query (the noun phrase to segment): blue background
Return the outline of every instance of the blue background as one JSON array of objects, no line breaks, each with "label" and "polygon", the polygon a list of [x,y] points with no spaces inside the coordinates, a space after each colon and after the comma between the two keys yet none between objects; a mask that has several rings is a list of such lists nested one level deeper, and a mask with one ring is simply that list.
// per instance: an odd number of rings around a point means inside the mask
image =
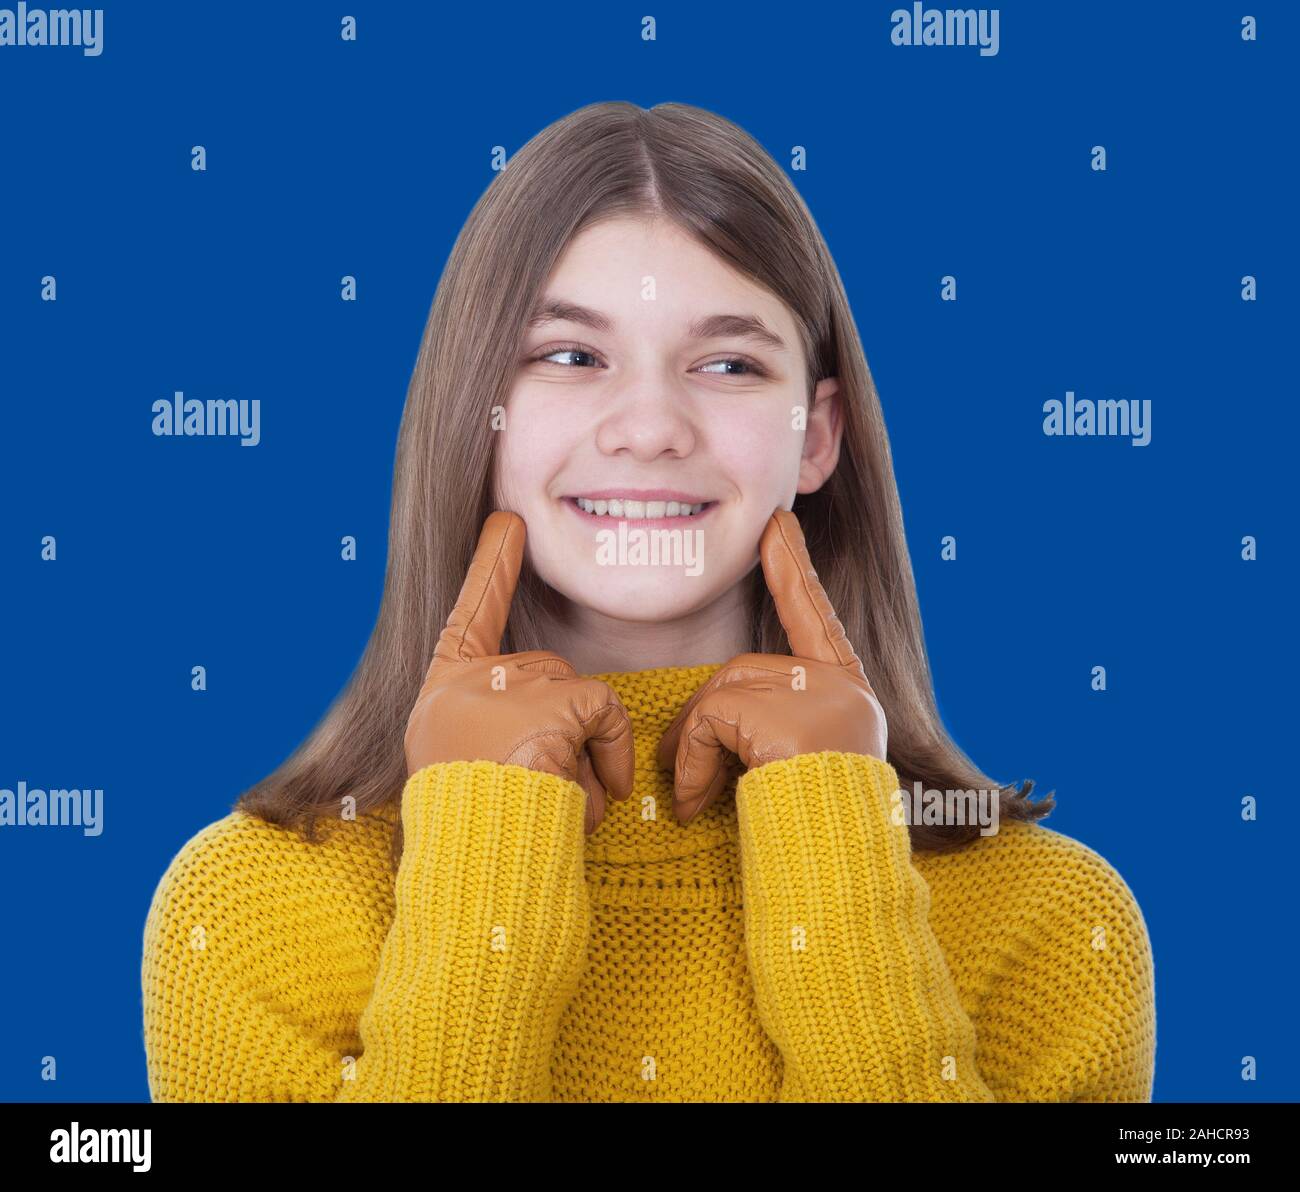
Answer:
[{"label": "blue background", "polygon": [[[656,3],[657,42],[640,40],[641,7],[608,2],[546,6],[417,6],[347,0],[341,5],[107,4],[101,57],[66,48],[0,48],[0,600],[0,787],[103,787],[105,831],[0,829],[0,1021],[0,1099],[146,1100],[139,960],[144,916],[157,881],[178,848],[295,749],[349,677],[372,628],[381,594],[395,435],[419,340],[441,269],[501,145],[511,153],[551,121],[597,99],[691,102],[736,120],[788,167],[791,145],[807,147],[808,171],[793,173],[840,267],[886,412],[942,714],[958,743],[997,780],[1032,777],[1061,804],[1047,822],[1110,859],[1137,895],[1154,941],[1158,1005],[1156,1100],[1294,1100],[1300,1092],[1294,985],[1292,634],[1293,418],[1295,6],[1251,1],[1260,41],[1240,40],[1241,5],[1001,3],[1001,52],[892,46],[888,3],[759,7]],[[180,389],[188,396],[262,399],[262,443],[153,437],[151,403]],[[1070,389],[1081,399],[1152,399],[1152,442],[1044,436],[1042,403]],[[341,14],[358,16],[359,41],[339,40]],[[957,276],[959,302],[939,302],[942,275]],[[358,277],[358,302],[339,301],[342,275]],[[1240,300],[1243,275],[1259,277],[1259,302]],[[342,535],[358,536],[358,561],[339,560]],[[58,537],[58,563],[39,560],[44,534]],[[42,275],[58,277],[58,302],[40,301]],[[940,561],[940,537],[958,537],[958,561]],[[208,667],[209,691],[190,691],[194,664]],[[58,1082],[40,1080],[41,1056],[58,1058]],[[1107,146],[1107,172],[1089,169],[1092,145]],[[207,146],[208,171],[190,170],[192,145]],[[1260,800],[1258,823],[1239,818],[1246,794]],[[1107,667],[1109,690],[1090,690],[1092,666]],[[1259,561],[1240,559],[1245,534],[1258,537]],[[1240,1079],[1245,1055],[1257,1057],[1258,1081]]]}]

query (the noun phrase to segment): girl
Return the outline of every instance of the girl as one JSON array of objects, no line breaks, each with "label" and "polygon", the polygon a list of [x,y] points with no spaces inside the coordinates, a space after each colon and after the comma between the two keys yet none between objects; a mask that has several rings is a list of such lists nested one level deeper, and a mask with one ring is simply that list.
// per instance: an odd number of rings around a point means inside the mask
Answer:
[{"label": "girl", "polygon": [[[488,187],[458,239],[433,303],[399,430],[386,587],[376,629],[349,685],[298,753],[180,850],[156,890],[144,932],[144,1022],[151,1096],[160,1101],[710,1100],[1148,1101],[1154,1056],[1153,966],[1145,922],[1123,878],[1096,852],[1037,823],[1053,805],[987,780],[950,740],[937,715],[882,413],[836,268],[798,193],[758,144],[725,119],[684,105],[586,107],[539,133]],[[922,822],[906,797],[915,787],[957,794]]]}]

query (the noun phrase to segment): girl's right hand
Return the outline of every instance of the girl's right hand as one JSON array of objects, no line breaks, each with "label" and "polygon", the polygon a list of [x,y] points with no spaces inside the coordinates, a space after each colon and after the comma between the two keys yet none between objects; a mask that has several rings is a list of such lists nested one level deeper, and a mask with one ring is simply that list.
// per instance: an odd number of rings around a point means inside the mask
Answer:
[{"label": "girl's right hand", "polygon": [[522,563],[526,530],[524,520],[513,512],[495,511],[486,518],[476,551],[456,604],[439,639],[427,675],[408,720],[405,741],[408,776],[433,763],[482,760],[523,766],[578,782],[588,793],[585,832],[593,832],[603,818],[606,792],[623,801],[631,795],[634,775],[634,740],[628,715],[616,693],[601,680],[579,677],[572,665],[552,652],[539,650],[505,655],[498,654]]}]

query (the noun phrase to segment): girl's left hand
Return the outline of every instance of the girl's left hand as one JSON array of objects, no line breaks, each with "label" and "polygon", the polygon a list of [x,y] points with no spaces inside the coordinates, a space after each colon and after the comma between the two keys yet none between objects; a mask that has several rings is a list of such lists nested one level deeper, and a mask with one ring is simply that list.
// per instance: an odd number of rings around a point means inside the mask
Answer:
[{"label": "girl's left hand", "polygon": [[748,770],[795,755],[831,750],[864,754],[886,760],[887,728],[884,712],[813,568],[798,519],[792,511],[777,508],[765,529],[758,548],[765,578],[791,646],[792,655],[741,654],[726,664],[692,697],[661,739],[656,758],[661,768],[674,770],[674,811],[684,825],[717,798],[729,779],[727,752],[736,755]]}]

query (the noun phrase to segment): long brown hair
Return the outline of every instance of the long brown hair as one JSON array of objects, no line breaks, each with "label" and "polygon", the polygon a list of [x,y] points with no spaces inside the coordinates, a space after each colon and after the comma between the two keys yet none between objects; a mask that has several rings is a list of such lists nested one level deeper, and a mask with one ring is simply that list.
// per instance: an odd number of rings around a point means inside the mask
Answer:
[{"label": "long brown hair", "polygon": [[[811,387],[820,378],[838,376],[844,422],[840,461],[822,489],[794,500],[811,560],[887,714],[889,757],[904,788],[999,790],[1000,819],[1037,821],[1055,806],[1051,797],[1030,803],[1031,780],[1019,791],[986,778],[948,736],[937,712],[888,440],[879,402],[838,271],[799,193],[764,149],[738,126],[706,110],[670,102],[646,110],[625,101],[589,104],[541,131],[510,160],[480,197],[458,238],[436,291],[407,394],[397,442],[385,586],[375,628],[352,677],[313,732],[279,768],[239,797],[235,808],[316,839],[317,818],[336,819],[349,795],[356,815],[392,809],[406,781],[403,732],[438,637],[450,614],[492,503],[493,409],[505,406],[525,325],[556,261],[573,235],[597,220],[623,216],[671,218],[724,260],[784,301],[800,328]],[[556,594],[524,565],[501,652],[543,648],[540,611],[555,608]],[[791,650],[759,568],[748,576],[753,652],[788,654]],[[914,850],[950,850],[978,837],[979,825],[909,825]],[[400,858],[401,830],[397,821],[391,860]]]}]

